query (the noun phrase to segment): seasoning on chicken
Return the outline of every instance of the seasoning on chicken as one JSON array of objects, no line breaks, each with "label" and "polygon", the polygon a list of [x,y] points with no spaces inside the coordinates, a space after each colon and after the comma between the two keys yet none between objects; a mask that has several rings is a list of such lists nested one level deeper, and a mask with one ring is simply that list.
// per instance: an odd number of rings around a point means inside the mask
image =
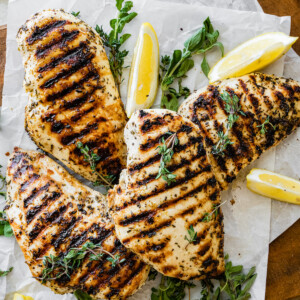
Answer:
[{"label": "seasoning on chicken", "polygon": [[81,142],[100,157],[96,168],[101,174],[118,176],[120,172],[126,165],[126,148],[123,138],[123,130],[127,120],[125,112],[111,73],[108,60],[100,37],[94,30],[81,20],[62,10],[45,10],[36,14],[21,27],[17,36],[18,45],[22,55],[25,72],[24,87],[30,99],[25,112],[25,128],[34,142],[43,150],[51,154],[77,173],[86,178],[93,181],[98,179],[96,174],[92,171],[88,162],[84,160],[84,156],[76,146],[79,141]]},{"label": "seasoning on chicken", "polygon": [[[299,83],[291,79],[287,79],[261,73],[253,73],[238,78],[234,78],[220,81],[199,90],[193,94],[183,103],[179,109],[179,114],[189,119],[193,122],[200,128],[205,139],[205,148],[209,157],[215,177],[222,188],[226,189],[231,182],[235,179],[240,170],[256,159],[266,150],[276,145],[300,125],[300,87]],[[226,109],[226,104],[221,96],[226,91],[233,97],[237,96],[240,109],[237,120],[229,131],[228,136],[230,142],[221,155],[214,152],[215,148],[219,141],[220,137],[218,133],[225,133],[228,126],[228,117],[229,113]]]},{"label": "seasoning on chicken", "polygon": [[[201,133],[195,124],[171,110],[141,110],[134,113],[125,128],[125,140],[128,150],[128,156],[127,169],[122,171],[119,185],[109,192],[108,198],[116,228],[117,235],[123,244],[160,272],[167,276],[179,278],[184,280],[210,278],[220,275],[224,270],[223,243],[223,216],[219,207],[220,203],[219,188],[206,155]],[[172,158],[164,166],[172,175],[167,182],[165,175],[159,176],[159,172],[162,158],[158,147],[165,144]],[[192,238],[188,230],[195,230]],[[176,136],[176,142],[172,143],[170,139]]]},{"label": "seasoning on chicken", "polygon": [[[102,257],[94,261],[90,261],[88,257],[84,258],[82,264],[75,265],[68,277],[66,274],[56,279],[48,279],[44,284],[49,287],[57,294],[71,293],[78,289],[82,290],[97,298],[114,299],[123,299],[134,293],[147,279],[149,268],[136,255],[125,248],[116,237],[113,224],[107,212],[106,200],[102,194],[83,185],[69,174],[59,165],[44,154],[34,151],[26,151],[16,148],[10,158],[7,170],[7,201],[6,212],[11,226],[33,276],[42,282],[43,272],[43,257],[52,255],[63,258],[74,248],[80,248],[87,242],[98,244],[105,250]],[[115,257],[120,256],[120,262],[114,266],[108,259],[108,252]]]}]

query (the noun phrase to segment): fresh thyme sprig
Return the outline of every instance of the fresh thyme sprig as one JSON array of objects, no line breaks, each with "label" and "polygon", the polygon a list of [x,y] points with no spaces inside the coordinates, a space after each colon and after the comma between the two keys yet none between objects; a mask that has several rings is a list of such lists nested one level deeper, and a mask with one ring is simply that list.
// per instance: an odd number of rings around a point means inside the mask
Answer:
[{"label": "fresh thyme sprig", "polygon": [[73,11],[71,14],[76,17],[79,17],[80,13],[80,11],[76,12]]},{"label": "fresh thyme sprig", "polygon": [[270,125],[274,130],[276,129],[276,125],[274,125],[270,122],[269,117],[268,115],[264,122],[260,125],[255,126],[259,128],[260,127],[261,127],[260,132],[263,135],[265,135],[267,131],[266,125]]},{"label": "fresh thyme sprig", "polygon": [[128,55],[129,51],[120,49],[124,42],[132,35],[127,33],[120,36],[118,36],[122,33],[124,26],[137,16],[137,12],[129,12],[133,6],[133,1],[127,1],[123,4],[124,0],[116,0],[116,7],[118,10],[118,18],[110,20],[110,26],[112,29],[109,33],[105,33],[101,25],[100,28],[97,24],[95,29],[102,39],[104,45],[109,51],[108,60],[109,58],[110,67],[113,76],[118,90],[120,95],[120,86],[122,82],[122,77],[124,65],[124,58]]},{"label": "fresh thyme sprig", "polygon": [[195,231],[193,226],[191,224],[188,230],[187,229],[188,235],[189,236],[185,235],[185,240],[186,240],[190,243],[192,243],[196,241],[197,237],[197,232]]},{"label": "fresh thyme sprig", "polygon": [[226,130],[224,134],[223,130],[218,132],[218,137],[219,139],[216,145],[213,146],[212,152],[214,155],[225,156],[224,152],[228,145],[229,145],[233,144],[228,135],[229,131],[233,126],[235,122],[239,119],[239,114],[244,115],[245,115],[241,108],[239,104],[239,98],[235,95],[231,95],[226,91],[220,95],[222,99],[225,103],[224,108],[228,115],[226,126]]},{"label": "fresh thyme sprig", "polygon": [[101,159],[100,156],[95,153],[91,150],[89,148],[86,144],[85,147],[82,142],[77,142],[77,147],[81,152],[84,156],[84,160],[90,164],[90,167],[93,173],[95,173],[99,178],[105,185],[104,185],[98,181],[95,182],[94,185],[102,185],[108,188],[112,188],[113,186],[113,181],[115,180],[115,176],[113,175],[104,175],[98,172],[96,169],[97,162]]},{"label": "fresh thyme sprig", "polygon": [[[177,111],[179,104],[178,99],[183,96],[186,98],[190,93],[190,90],[186,87],[181,87],[181,80],[187,75],[185,75],[194,65],[194,61],[190,58],[196,54],[205,54],[201,66],[202,70],[207,77],[209,70],[209,66],[206,60],[205,53],[216,46],[220,48],[223,57],[224,53],[224,47],[220,42],[216,42],[219,36],[219,32],[213,28],[209,18],[207,18],[200,29],[184,43],[184,50],[176,50],[173,52],[172,59],[169,55],[162,56],[160,68],[161,72],[160,76],[161,80],[161,88],[162,92],[161,101],[161,107]],[[179,80],[179,84],[178,91],[171,86],[176,79]]]},{"label": "fresh thyme sprig", "polygon": [[172,133],[168,132],[169,136],[165,142],[164,136],[162,139],[162,145],[159,146],[155,149],[158,149],[158,152],[161,156],[159,169],[158,174],[156,178],[157,179],[161,177],[166,181],[168,185],[175,181],[176,175],[167,169],[166,164],[171,161],[172,157],[174,153],[173,149],[175,145],[179,143],[176,133]]},{"label": "fresh thyme sprig", "polygon": [[13,269],[13,267],[11,267],[6,271],[4,271],[0,270],[0,277],[4,277],[8,275]]},{"label": "fresh thyme sprig", "polygon": [[191,282],[187,281],[183,281],[179,279],[175,278],[167,277],[162,275],[160,284],[158,288],[152,288],[151,300],[180,300],[184,299],[185,295],[185,291],[187,287],[189,289],[195,287],[195,285]]},{"label": "fresh thyme sprig", "polygon": [[227,202],[229,200],[225,200],[227,201],[224,201],[218,205],[214,204],[213,203],[212,209],[213,209],[209,214],[208,212],[204,213],[202,220],[202,222],[207,222],[211,221],[213,216],[217,217],[219,213],[219,208]]},{"label": "fresh thyme sprig", "polygon": [[43,262],[44,268],[42,272],[42,278],[41,276],[42,282],[49,280],[54,280],[59,278],[65,275],[69,277],[74,269],[80,267],[82,264],[84,259],[87,258],[91,261],[96,261],[101,260],[104,254],[108,255],[107,261],[111,262],[111,266],[114,267],[119,264],[125,261],[125,259],[120,259],[120,255],[114,255],[107,251],[99,244],[95,244],[91,242],[87,242],[80,248],[71,248],[69,252],[63,257],[55,256],[51,254],[43,257]]}]

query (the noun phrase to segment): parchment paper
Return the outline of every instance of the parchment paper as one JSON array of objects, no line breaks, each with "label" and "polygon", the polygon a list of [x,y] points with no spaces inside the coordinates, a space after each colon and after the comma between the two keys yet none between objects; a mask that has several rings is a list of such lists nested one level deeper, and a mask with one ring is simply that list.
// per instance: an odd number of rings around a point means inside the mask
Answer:
[{"label": "parchment paper", "polygon": [[[213,24],[220,32],[220,41],[224,44],[226,52],[246,40],[260,33],[272,31],[282,31],[288,34],[290,27],[290,17],[281,18],[251,11],[250,10],[262,11],[256,1],[238,1],[234,0],[218,1],[209,1],[209,5],[248,10],[247,12],[213,7],[204,7],[207,1],[186,0],[182,1],[177,0],[171,3],[164,1],[139,0],[134,2],[134,10],[139,13],[138,17],[125,27],[125,32],[132,33],[132,37],[127,41],[126,48],[130,50],[126,64],[130,64],[132,52],[141,22],[150,22],[156,30],[160,45],[160,54],[171,54],[174,49],[181,49],[185,40],[197,29],[201,26],[204,19],[209,15]],[[256,264],[258,277],[252,289],[252,299],[264,299],[269,239],[270,237],[271,200],[251,193],[245,186],[245,176],[253,166],[257,167],[286,172],[295,177],[299,176],[299,168],[294,164],[297,159],[297,148],[299,153],[296,134],[292,136],[277,150],[273,149],[264,154],[261,158],[242,172],[229,191],[222,194],[222,200],[229,200],[223,207],[225,218],[225,252],[229,254],[232,261],[236,264],[242,263],[247,269]],[[28,101],[22,86],[24,72],[21,62],[21,57],[17,50],[15,38],[18,29],[32,14],[43,9],[52,8],[63,8],[68,12],[81,11],[81,18],[93,27],[97,24],[102,25],[108,30],[109,20],[114,17],[116,12],[113,1],[86,0],[52,0],[48,1],[32,0],[17,0],[9,2],[8,19],[7,48],[4,94],[1,118],[0,145],[0,165],[6,166],[5,153],[11,152],[14,146],[18,146],[28,149],[36,149],[35,145],[31,142],[24,130],[24,107]],[[6,277],[0,279],[0,299],[12,299],[13,292],[17,292],[32,296],[35,300],[46,299],[75,299],[72,295],[56,295],[33,279],[17,243],[11,238],[0,237],[0,269],[6,269],[10,266],[14,267],[13,272]],[[272,236],[281,233],[299,217],[299,210],[293,206],[274,202],[272,208],[275,218]],[[189,72],[188,77],[184,82],[191,90],[195,90],[207,84],[207,80],[201,71],[200,66],[202,56],[195,57],[195,68]],[[131,299],[150,299],[151,286],[159,284],[157,281],[148,283]],[[279,75],[283,74],[284,65],[283,58],[273,64],[265,71]],[[218,50],[213,50],[207,57],[209,64],[213,65],[220,57]],[[294,64],[299,58],[290,56],[288,62],[296,74],[290,74],[300,76]],[[192,299],[200,299],[200,287],[192,290]],[[126,79],[122,89],[122,97],[125,103],[126,97]],[[159,107],[159,94],[154,106]],[[236,204],[230,203],[233,198]],[[287,68],[285,75],[289,75]]]}]

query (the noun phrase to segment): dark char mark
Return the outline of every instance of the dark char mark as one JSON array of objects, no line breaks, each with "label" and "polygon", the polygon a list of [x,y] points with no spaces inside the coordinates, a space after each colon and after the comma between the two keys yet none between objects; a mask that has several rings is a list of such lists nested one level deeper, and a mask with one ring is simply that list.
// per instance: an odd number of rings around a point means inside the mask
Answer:
[{"label": "dark char mark", "polygon": [[81,49],[77,51],[79,52],[74,53],[70,58],[67,63],[72,66],[68,69],[64,69],[59,72],[53,77],[48,80],[43,84],[39,87],[42,89],[46,89],[50,88],[57,82],[61,79],[67,78],[90,63],[91,60],[94,56],[94,54],[88,53],[90,52],[84,53],[83,49]]},{"label": "dark char mark", "polygon": [[31,195],[27,197],[24,201],[24,208],[27,208],[30,203],[39,195],[45,191],[48,191],[49,186],[50,188],[50,184],[49,182],[43,186],[39,188],[34,188],[32,192],[31,191]]},{"label": "dark char mark", "polygon": [[50,22],[42,27],[40,27],[36,26],[34,31],[31,36],[29,36],[26,40],[29,45],[31,45],[36,42],[36,41],[41,39],[48,35],[51,31],[66,24],[68,22],[65,20],[57,20]]},{"label": "dark char mark", "polygon": [[43,203],[42,204],[31,208],[26,212],[26,216],[27,224],[29,224],[38,213],[44,208],[50,204],[50,202],[52,202],[58,199],[61,195],[61,193],[55,192],[54,191],[51,195],[47,196],[43,199]]},{"label": "dark char mark", "polygon": [[86,59],[91,55],[88,51],[87,45],[85,43],[81,42],[78,47],[68,50],[68,52],[64,53],[60,56],[52,60],[48,63],[41,67],[39,67],[37,71],[40,73],[51,70],[60,64],[67,64],[71,66],[78,61],[81,62],[85,59]]},{"label": "dark char mark", "polygon": [[49,43],[45,45],[41,46],[38,47],[35,54],[38,59],[45,57],[50,51],[56,49],[56,48],[60,48],[60,49],[66,46],[68,42],[72,41],[78,36],[79,32],[78,30],[73,30],[75,31],[64,31],[59,39],[55,39]]},{"label": "dark char mark", "polygon": [[30,178],[30,179],[25,182],[21,184],[20,193],[24,192],[27,188],[29,186],[40,177],[38,174],[33,174]]},{"label": "dark char mark", "polygon": [[74,90],[80,88],[82,84],[90,79],[96,80],[99,79],[99,75],[95,69],[92,69],[89,73],[78,82],[73,82],[72,85],[71,85],[59,92],[51,94],[47,96],[46,101],[51,102],[62,98],[73,91]]}]

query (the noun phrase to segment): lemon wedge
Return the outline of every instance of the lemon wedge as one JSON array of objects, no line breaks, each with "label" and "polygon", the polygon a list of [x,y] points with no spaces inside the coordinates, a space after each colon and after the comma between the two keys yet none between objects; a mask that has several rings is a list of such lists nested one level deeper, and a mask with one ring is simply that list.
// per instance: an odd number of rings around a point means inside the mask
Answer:
[{"label": "lemon wedge", "polygon": [[299,37],[291,37],[281,32],[271,32],[269,33],[262,34],[251,39],[238,46],[223,57],[209,72],[208,76],[210,83],[227,78],[241,76],[261,69],[278,59],[287,52]]},{"label": "lemon wedge", "polygon": [[127,116],[130,117],[135,110],[149,108],[152,106],[156,96],[158,85],[159,59],[159,46],[157,36],[155,31],[150,23],[143,23],[141,26],[138,37],[133,56],[130,73],[127,98],[126,109]]},{"label": "lemon wedge", "polygon": [[300,182],[296,180],[289,177],[265,170],[253,168],[247,176],[247,187],[252,191],[261,195],[282,201],[300,205]]},{"label": "lemon wedge", "polygon": [[14,293],[14,297],[13,300],[34,300],[33,298],[29,296],[25,296],[21,294],[17,293]]}]

